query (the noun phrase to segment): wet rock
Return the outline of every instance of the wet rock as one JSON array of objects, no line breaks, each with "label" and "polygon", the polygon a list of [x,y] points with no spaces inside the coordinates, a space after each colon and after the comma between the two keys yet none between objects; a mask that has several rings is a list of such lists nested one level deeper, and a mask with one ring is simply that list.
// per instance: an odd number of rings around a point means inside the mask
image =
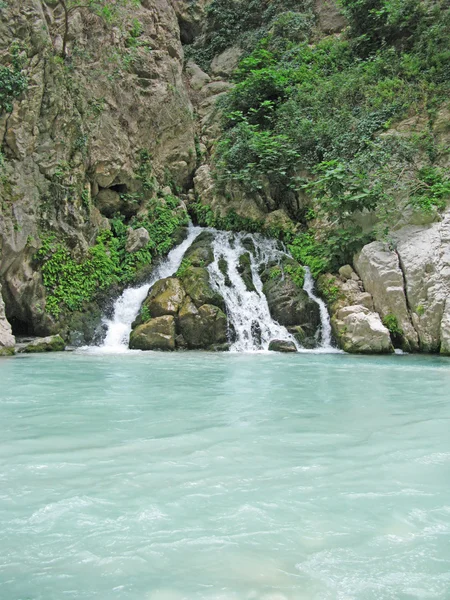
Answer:
[{"label": "wet rock", "polygon": [[141,228],[135,229],[130,228],[127,232],[126,251],[130,253],[134,253],[146,247],[150,240],[150,236],[148,231],[143,227],[139,227]]},{"label": "wet rock", "polygon": [[206,267],[214,261],[214,254],[212,248],[213,234],[208,232],[202,232],[197,238],[186,252],[183,259],[189,261],[192,266],[197,267]]},{"label": "wet rock", "polygon": [[205,304],[197,308],[190,298],[187,296],[179,312],[178,323],[179,329],[189,349],[210,349],[227,342],[227,320],[226,316],[220,308],[213,305]]},{"label": "wet rock", "polygon": [[155,283],[149,291],[147,298],[144,302],[144,305],[148,310],[151,317],[159,317],[165,315],[169,315],[176,316],[184,300],[186,293],[179,279],[172,277],[160,280]]},{"label": "wet rock", "polygon": [[291,265],[296,267],[300,266],[294,261],[286,261],[284,265],[269,265],[261,277],[264,283],[263,287],[263,291],[266,296],[272,318],[284,326],[308,325],[316,329],[320,326],[320,312],[317,303],[310,299],[307,293],[297,285],[289,274],[285,270],[286,266]]},{"label": "wet rock", "polygon": [[218,262],[218,267],[225,279],[225,285],[228,287],[232,287],[232,285],[228,272],[228,264],[225,258],[221,257]]},{"label": "wet rock", "polygon": [[24,346],[20,351],[24,353],[35,353],[52,352],[63,351],[65,348],[65,343],[60,335],[49,336],[40,338],[36,338],[32,341]]},{"label": "wet rock", "polygon": [[164,315],[150,320],[146,323],[142,324],[132,331],[129,345],[131,349],[147,350],[163,350],[168,351],[175,350],[175,338],[176,334],[174,317],[170,315]]},{"label": "wet rock", "polygon": [[279,352],[286,353],[291,353],[298,352],[294,342],[283,340],[272,340],[269,345],[269,351]]},{"label": "wet rock", "polygon": [[237,269],[246,287],[247,291],[256,292],[256,289],[253,280],[251,265],[251,259],[249,253],[245,253],[240,256],[238,265]]},{"label": "wet rock", "polygon": [[320,330],[315,328],[308,325],[301,326],[297,325],[298,326],[293,326],[287,327],[288,331],[294,336],[296,340],[303,348],[308,349],[313,349],[317,347]]},{"label": "wet rock", "polygon": [[182,278],[182,282],[187,295],[189,296],[197,308],[205,304],[212,304],[224,310],[224,302],[222,297],[216,292],[212,290],[210,283],[209,273],[207,269],[202,267],[194,267],[192,266],[187,269],[186,273]]}]

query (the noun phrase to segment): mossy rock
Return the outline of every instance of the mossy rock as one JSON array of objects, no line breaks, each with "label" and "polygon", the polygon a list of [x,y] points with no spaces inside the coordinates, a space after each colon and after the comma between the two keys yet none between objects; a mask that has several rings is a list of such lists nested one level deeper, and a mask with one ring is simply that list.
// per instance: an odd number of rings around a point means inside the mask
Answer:
[{"label": "mossy rock", "polygon": [[247,251],[239,257],[239,263],[237,269],[246,287],[247,291],[252,292],[256,290],[253,280],[251,265],[251,260],[250,255]]},{"label": "mossy rock", "polygon": [[63,339],[60,335],[47,336],[49,337],[37,338],[27,344],[20,352],[27,353],[37,353],[52,352],[63,351],[65,348],[65,343]]},{"label": "mossy rock", "polygon": [[206,268],[190,266],[186,271],[182,278],[182,282],[186,293],[191,299],[197,308],[205,304],[211,304],[217,306],[223,310],[225,309],[223,297],[211,288],[209,272]]},{"label": "mossy rock", "polygon": [[144,304],[151,317],[159,317],[165,315],[170,315],[174,316],[178,313],[179,309],[183,302],[186,295],[184,288],[178,278],[172,277],[158,280],[150,290]]},{"label": "mossy rock", "polygon": [[269,351],[279,352],[284,353],[294,353],[298,351],[293,341],[279,340],[272,340],[269,345]]},{"label": "mossy rock", "polygon": [[232,285],[228,272],[228,264],[225,258],[223,256],[219,259],[218,264],[219,271],[223,274],[225,281],[225,285],[228,287],[232,287]]},{"label": "mossy rock", "polygon": [[183,260],[188,260],[193,267],[206,267],[214,261],[214,255],[212,247],[213,238],[213,234],[209,232],[202,232],[196,239],[184,255]]},{"label": "mossy rock", "polygon": [[2,357],[13,356],[15,353],[15,348],[13,347],[0,347],[0,357]]},{"label": "mossy rock", "polygon": [[227,318],[223,311],[217,306],[208,304],[203,305],[197,309],[195,305],[188,296],[179,312],[178,322],[178,326],[183,339],[189,349],[214,349],[227,343]]},{"label": "mossy rock", "polygon": [[[320,311],[317,303],[310,299],[307,293],[295,283],[294,278],[285,269],[293,263],[297,265],[296,261],[287,260],[280,267],[274,263],[269,264],[261,276],[263,283],[263,291],[267,299],[271,315],[278,323],[287,327],[294,326],[309,327],[316,331],[321,322],[320,317]],[[279,269],[280,275],[275,277],[273,269]]]},{"label": "mossy rock", "polygon": [[161,350],[170,351],[175,350],[175,338],[176,334],[175,321],[174,317],[170,315],[167,315],[155,318],[135,328],[130,335],[129,348],[136,349],[147,351],[152,350]]}]

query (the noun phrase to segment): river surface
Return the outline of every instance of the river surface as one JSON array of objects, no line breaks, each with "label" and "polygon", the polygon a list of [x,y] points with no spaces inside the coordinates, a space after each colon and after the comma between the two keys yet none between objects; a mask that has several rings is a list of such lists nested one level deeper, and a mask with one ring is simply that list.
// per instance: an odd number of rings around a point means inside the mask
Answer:
[{"label": "river surface", "polygon": [[353,357],[342,354],[209,354],[203,353],[103,355],[65,353],[42,356],[21,356],[0,361],[0,600],[401,600],[450,598],[450,360],[437,357]]}]

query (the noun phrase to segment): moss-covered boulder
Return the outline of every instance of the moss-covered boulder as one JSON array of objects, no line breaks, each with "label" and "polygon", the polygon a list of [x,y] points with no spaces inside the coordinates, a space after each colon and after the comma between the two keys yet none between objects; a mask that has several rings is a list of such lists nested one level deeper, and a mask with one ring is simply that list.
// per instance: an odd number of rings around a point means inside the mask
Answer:
[{"label": "moss-covered boulder", "polygon": [[65,348],[65,343],[63,339],[60,335],[49,336],[40,338],[36,338],[21,349],[21,352],[28,353],[35,353],[52,352],[63,351]]},{"label": "moss-covered boulder", "polygon": [[150,290],[144,304],[148,311],[151,317],[159,317],[165,315],[170,315],[174,316],[178,313],[179,309],[183,302],[186,295],[185,291],[179,279],[173,277],[169,277],[161,280],[155,283]]},{"label": "moss-covered boulder", "polygon": [[147,322],[138,326],[132,331],[129,344],[131,349],[148,350],[164,350],[168,351],[175,350],[175,341],[176,333],[175,320],[172,315],[165,315],[156,318],[152,318]]},{"label": "moss-covered boulder", "polygon": [[197,308],[190,298],[186,297],[185,301],[179,312],[178,323],[179,329],[184,341],[189,349],[216,349],[220,346],[227,343],[227,318],[223,311],[215,305],[205,304]]},{"label": "moss-covered boulder", "polygon": [[183,259],[185,261],[189,261],[190,264],[195,267],[206,267],[214,261],[214,255],[212,247],[213,234],[209,232],[202,232],[196,239],[186,252]]},{"label": "moss-covered boulder", "polygon": [[191,299],[197,308],[205,304],[212,304],[224,310],[224,301],[220,294],[214,291],[211,286],[209,273],[207,269],[203,267],[198,267],[190,266],[186,271],[182,278],[182,283],[186,293]]},{"label": "moss-covered boulder", "polygon": [[286,353],[293,353],[297,352],[297,348],[293,342],[285,340],[272,340],[269,345],[269,351],[272,351]]},{"label": "moss-covered boulder", "polygon": [[320,325],[320,311],[318,306],[301,287],[303,283],[302,268],[295,260],[287,259],[281,264],[269,264],[261,275],[263,283],[263,291],[266,296],[272,318],[282,325],[287,327],[300,326],[310,332],[315,332]]}]

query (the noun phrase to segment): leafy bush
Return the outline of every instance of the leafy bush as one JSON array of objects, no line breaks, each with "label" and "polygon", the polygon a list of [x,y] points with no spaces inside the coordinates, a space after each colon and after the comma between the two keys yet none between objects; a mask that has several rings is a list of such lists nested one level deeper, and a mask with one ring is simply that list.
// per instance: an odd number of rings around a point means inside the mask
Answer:
[{"label": "leafy bush", "polygon": [[[125,224],[123,216],[118,216],[111,220],[112,230],[100,232],[95,244],[81,261],[75,260],[65,242],[57,240],[55,236],[47,236],[42,239],[42,246],[35,255],[41,266],[43,281],[47,291],[46,311],[58,318],[64,311],[82,310],[84,304],[94,299],[100,291],[105,290],[114,284],[126,285],[134,279],[138,270],[152,262],[154,256],[167,253],[175,242],[174,235],[177,229],[186,224],[188,219],[185,211],[180,209],[178,199],[171,197],[165,200],[154,200],[149,203],[146,217],[132,220],[129,226]],[[150,242],[146,247],[134,253],[126,252],[127,231],[130,225],[134,228],[145,227],[150,233]]]},{"label": "leafy bush", "polygon": [[28,79],[23,72],[24,63],[24,59],[20,52],[20,47],[15,43],[11,49],[12,57],[10,65],[0,65],[0,115],[4,112],[11,112],[13,109],[13,101],[21,96],[28,86]]},{"label": "leafy bush", "polygon": [[[350,25],[346,35],[326,37],[310,45],[308,38],[311,21],[308,6],[286,6],[277,14],[276,3],[263,3],[260,11],[251,18],[259,19],[258,35],[248,35],[244,47],[248,49],[235,74],[235,87],[221,100],[223,131],[215,152],[215,178],[225,195],[230,181],[237,181],[250,196],[263,190],[278,202],[285,194],[308,195],[311,205],[296,215],[305,231],[290,242],[297,259],[309,266],[315,275],[338,267],[352,258],[352,254],[378,233],[387,234],[397,201],[408,198],[412,204],[425,211],[444,208],[447,199],[449,180],[434,164],[441,152],[431,134],[384,137],[380,135],[400,119],[420,113],[429,115],[431,124],[438,107],[448,99],[450,83],[450,8],[447,3],[434,0],[426,3],[415,0],[341,0]],[[377,230],[362,231],[357,217],[366,212],[377,212]],[[428,159],[429,164],[420,169],[416,166]],[[220,6],[238,5],[221,0]]]}]

